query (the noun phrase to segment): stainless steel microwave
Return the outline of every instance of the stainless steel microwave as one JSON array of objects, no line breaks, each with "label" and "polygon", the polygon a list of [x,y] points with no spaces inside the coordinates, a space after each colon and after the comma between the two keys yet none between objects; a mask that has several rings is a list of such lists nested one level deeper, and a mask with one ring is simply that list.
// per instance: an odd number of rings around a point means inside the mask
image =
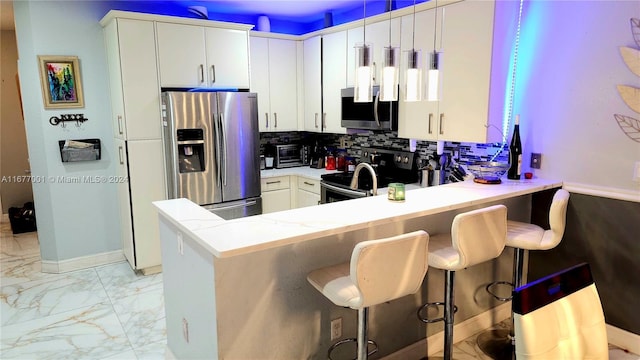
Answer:
[{"label": "stainless steel microwave", "polygon": [[374,98],[372,102],[366,103],[358,103],[354,102],[354,87],[341,89],[341,113],[342,115],[341,126],[348,128],[374,130],[397,130],[398,126],[398,101],[383,102],[379,100],[379,86],[373,86],[373,92]]}]

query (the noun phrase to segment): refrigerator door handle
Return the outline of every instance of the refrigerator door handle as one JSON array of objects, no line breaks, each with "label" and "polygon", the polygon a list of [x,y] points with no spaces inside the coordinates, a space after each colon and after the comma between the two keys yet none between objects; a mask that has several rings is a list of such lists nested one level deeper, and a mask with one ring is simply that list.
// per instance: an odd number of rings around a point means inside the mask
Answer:
[{"label": "refrigerator door handle", "polygon": [[226,140],[226,136],[224,130],[225,126],[224,125],[224,119],[222,111],[220,114],[220,132],[222,140],[221,144],[222,152],[222,164],[221,166],[223,170],[223,173],[221,174],[222,178],[222,182],[223,186],[227,186],[227,153],[226,151],[227,147]]},{"label": "refrigerator door handle", "polygon": [[215,114],[213,114],[212,117],[215,136],[215,159],[216,179],[217,185],[221,184],[221,160],[220,155],[221,157],[220,151],[221,153],[220,144],[220,138],[218,122]]}]

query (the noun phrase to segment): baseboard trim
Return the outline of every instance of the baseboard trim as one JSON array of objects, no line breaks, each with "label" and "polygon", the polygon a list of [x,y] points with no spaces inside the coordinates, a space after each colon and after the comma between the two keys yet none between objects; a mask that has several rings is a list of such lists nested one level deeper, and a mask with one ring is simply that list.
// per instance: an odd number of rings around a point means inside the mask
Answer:
[{"label": "baseboard trim", "polygon": [[[500,305],[455,325],[454,328],[454,343],[461,341],[506,319],[511,316],[511,303],[509,302]],[[427,356],[431,356],[443,350],[444,344],[444,334],[442,331],[433,335],[419,341],[382,358],[384,360],[390,360],[419,359]]]},{"label": "baseboard trim", "polygon": [[62,273],[94,267],[96,266],[120,262],[126,260],[121,249],[116,251],[108,252],[58,261],[51,261],[41,260],[41,271],[45,273]]},{"label": "baseboard trim", "polygon": [[626,350],[634,354],[640,354],[640,335],[629,332],[611,325],[606,324],[608,342],[613,345]]}]

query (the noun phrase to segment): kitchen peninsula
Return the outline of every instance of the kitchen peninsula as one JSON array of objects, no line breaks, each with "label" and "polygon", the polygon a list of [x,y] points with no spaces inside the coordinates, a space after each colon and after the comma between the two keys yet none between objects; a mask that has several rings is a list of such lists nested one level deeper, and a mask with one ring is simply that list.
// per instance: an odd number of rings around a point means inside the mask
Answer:
[{"label": "kitchen peninsula", "polygon": [[[277,359],[324,358],[331,343],[329,325],[332,319],[343,317],[343,337],[355,336],[356,316],[353,310],[335,307],[307,284],[305,275],[312,269],[347,261],[356,242],[423,229],[432,234],[448,231],[453,217],[460,212],[499,203],[507,205],[510,219],[529,221],[533,194],[560,187],[562,182],[537,179],[518,181],[507,181],[499,185],[482,185],[469,181],[407,191],[405,202],[391,202],[384,195],[309,207],[226,221],[185,199],[160,201],[153,203],[159,211],[167,327],[167,347],[176,358]],[[435,301],[442,297],[442,273],[430,268],[421,292],[371,309],[370,333],[380,346],[380,355],[387,355],[406,347],[442,329],[435,326],[428,328],[414,317],[416,308],[426,300]],[[510,279],[511,252],[507,248],[497,261],[477,266],[459,273],[456,322],[470,318],[497,306],[480,288],[498,278]]]}]

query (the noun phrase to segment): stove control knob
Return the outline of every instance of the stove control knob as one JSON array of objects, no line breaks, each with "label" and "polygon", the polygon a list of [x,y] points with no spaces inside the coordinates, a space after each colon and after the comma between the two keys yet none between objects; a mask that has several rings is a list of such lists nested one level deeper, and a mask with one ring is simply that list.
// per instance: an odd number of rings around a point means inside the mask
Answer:
[{"label": "stove control knob", "polygon": [[402,160],[402,159],[401,155],[397,155],[396,160],[396,162],[400,163]]},{"label": "stove control knob", "polygon": [[404,165],[405,164],[408,164],[409,162],[409,157],[407,156],[405,156],[403,160]]},{"label": "stove control knob", "polygon": [[364,151],[363,155],[364,155],[365,158],[369,156],[368,151]]}]

